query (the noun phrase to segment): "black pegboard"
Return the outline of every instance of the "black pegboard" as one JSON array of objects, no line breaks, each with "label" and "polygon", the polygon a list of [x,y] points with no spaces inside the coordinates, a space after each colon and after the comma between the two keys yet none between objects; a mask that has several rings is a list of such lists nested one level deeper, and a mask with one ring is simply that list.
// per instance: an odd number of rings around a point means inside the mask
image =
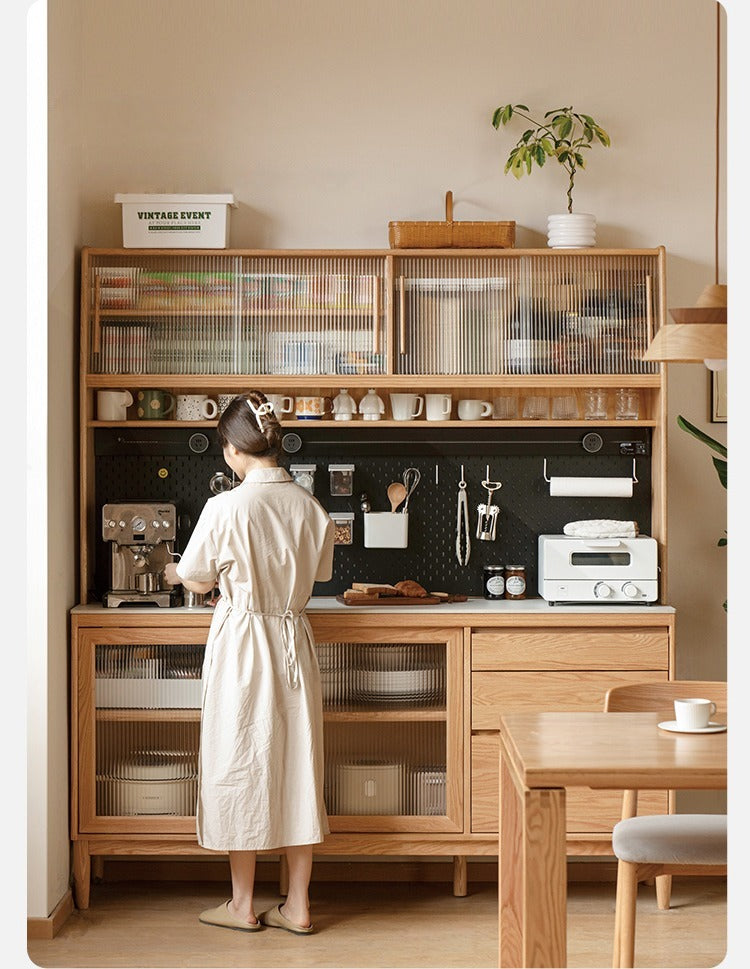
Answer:
[{"label": "black pegboard", "polygon": [[[281,464],[316,463],[315,495],[329,511],[354,511],[354,545],[336,547],[333,580],[315,585],[315,595],[336,595],[355,581],[396,581],[413,578],[429,589],[481,595],[483,565],[497,563],[526,565],[529,593],[536,594],[537,535],[561,532],[565,523],[577,519],[602,518],[637,520],[643,534],[651,533],[650,429],[599,428],[603,443],[600,452],[588,454],[580,442],[590,428],[551,428],[405,432],[368,428],[366,434],[355,431],[335,432],[318,429],[300,431],[304,447],[293,455],[282,454]],[[142,499],[175,501],[179,513],[178,548],[183,548],[210,492],[209,480],[216,471],[228,472],[212,430],[207,451],[193,454],[187,444],[190,433],[177,429],[131,432],[96,430],[96,510],[98,523],[104,502]],[[390,482],[400,480],[406,467],[416,467],[422,478],[410,501],[409,544],[407,549],[364,549],[363,521],[359,493],[368,493],[373,512],[390,510],[385,490]],[[629,476],[632,470],[632,450],[639,452],[633,498],[552,498],[543,475],[543,459],[548,458],[548,475],[573,476]],[[477,504],[487,499],[481,484],[489,464],[491,478],[503,482],[493,501],[501,508],[496,542],[476,540]],[[462,463],[467,483],[472,547],[468,566],[459,565],[455,553],[457,492]],[[353,497],[331,497],[329,489],[328,463],[355,463]],[[97,534],[94,597],[99,598],[108,586],[108,548]]]}]

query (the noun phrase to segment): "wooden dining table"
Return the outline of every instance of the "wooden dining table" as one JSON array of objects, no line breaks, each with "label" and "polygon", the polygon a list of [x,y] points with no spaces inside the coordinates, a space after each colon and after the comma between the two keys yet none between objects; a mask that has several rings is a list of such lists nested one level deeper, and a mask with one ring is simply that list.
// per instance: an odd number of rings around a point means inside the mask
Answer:
[{"label": "wooden dining table", "polygon": [[664,718],[656,713],[540,712],[506,714],[500,721],[499,916],[499,967],[563,967],[567,966],[566,786],[606,789],[723,789],[727,783],[726,733],[696,734],[670,733],[657,726]]}]

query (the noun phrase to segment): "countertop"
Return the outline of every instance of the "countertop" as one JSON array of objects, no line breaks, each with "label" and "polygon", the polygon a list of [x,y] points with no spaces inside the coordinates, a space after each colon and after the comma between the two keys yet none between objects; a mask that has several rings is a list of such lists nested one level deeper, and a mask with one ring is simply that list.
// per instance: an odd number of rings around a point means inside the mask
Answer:
[{"label": "countertop", "polygon": [[[487,600],[482,597],[471,597],[465,602],[449,603],[424,606],[347,606],[337,601],[335,597],[312,597],[305,608],[308,613],[325,612],[357,615],[364,613],[391,614],[406,613],[485,616],[516,615],[547,615],[551,617],[567,614],[588,614],[601,615],[624,614],[646,616],[653,614],[674,614],[674,607],[667,605],[587,604],[550,606],[546,600],[539,598],[530,598],[522,600]],[[154,606],[128,606],[106,609],[99,603],[74,606],[72,613],[78,615],[106,612],[113,614],[120,613],[142,615],[157,612],[161,615],[195,615],[210,614],[211,607],[188,608],[184,607],[161,608]]]}]

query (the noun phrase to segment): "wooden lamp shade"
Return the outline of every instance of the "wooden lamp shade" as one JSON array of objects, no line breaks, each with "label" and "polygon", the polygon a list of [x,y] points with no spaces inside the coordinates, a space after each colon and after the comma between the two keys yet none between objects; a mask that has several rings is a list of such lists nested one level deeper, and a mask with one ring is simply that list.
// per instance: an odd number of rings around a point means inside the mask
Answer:
[{"label": "wooden lamp shade", "polygon": [[727,286],[717,284],[705,286],[694,307],[673,308],[668,311],[675,322],[661,327],[649,345],[644,355],[643,360],[669,362],[702,362],[706,360],[726,360],[727,353]]}]

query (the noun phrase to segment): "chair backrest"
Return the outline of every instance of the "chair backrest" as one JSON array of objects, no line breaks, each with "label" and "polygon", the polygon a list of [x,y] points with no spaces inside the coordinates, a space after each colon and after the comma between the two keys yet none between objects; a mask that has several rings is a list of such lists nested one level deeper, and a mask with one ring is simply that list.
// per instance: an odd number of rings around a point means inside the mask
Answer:
[{"label": "chair backrest", "polygon": [[[665,720],[674,720],[674,710],[673,701],[678,698],[700,697],[712,700],[717,706],[716,719],[721,722],[726,722],[727,712],[727,683],[723,681],[674,680],[634,683],[610,688],[605,696],[604,707],[605,712],[655,712],[663,715]],[[621,817],[625,819],[637,815],[638,792],[633,790],[624,791]]]},{"label": "chair backrest", "polygon": [[680,698],[701,697],[715,701],[717,708],[716,718],[724,722],[727,714],[727,685],[725,681],[679,680],[635,683],[611,688],[606,694],[604,708],[606,712],[652,712],[663,713],[667,719],[674,719],[673,701]]}]

